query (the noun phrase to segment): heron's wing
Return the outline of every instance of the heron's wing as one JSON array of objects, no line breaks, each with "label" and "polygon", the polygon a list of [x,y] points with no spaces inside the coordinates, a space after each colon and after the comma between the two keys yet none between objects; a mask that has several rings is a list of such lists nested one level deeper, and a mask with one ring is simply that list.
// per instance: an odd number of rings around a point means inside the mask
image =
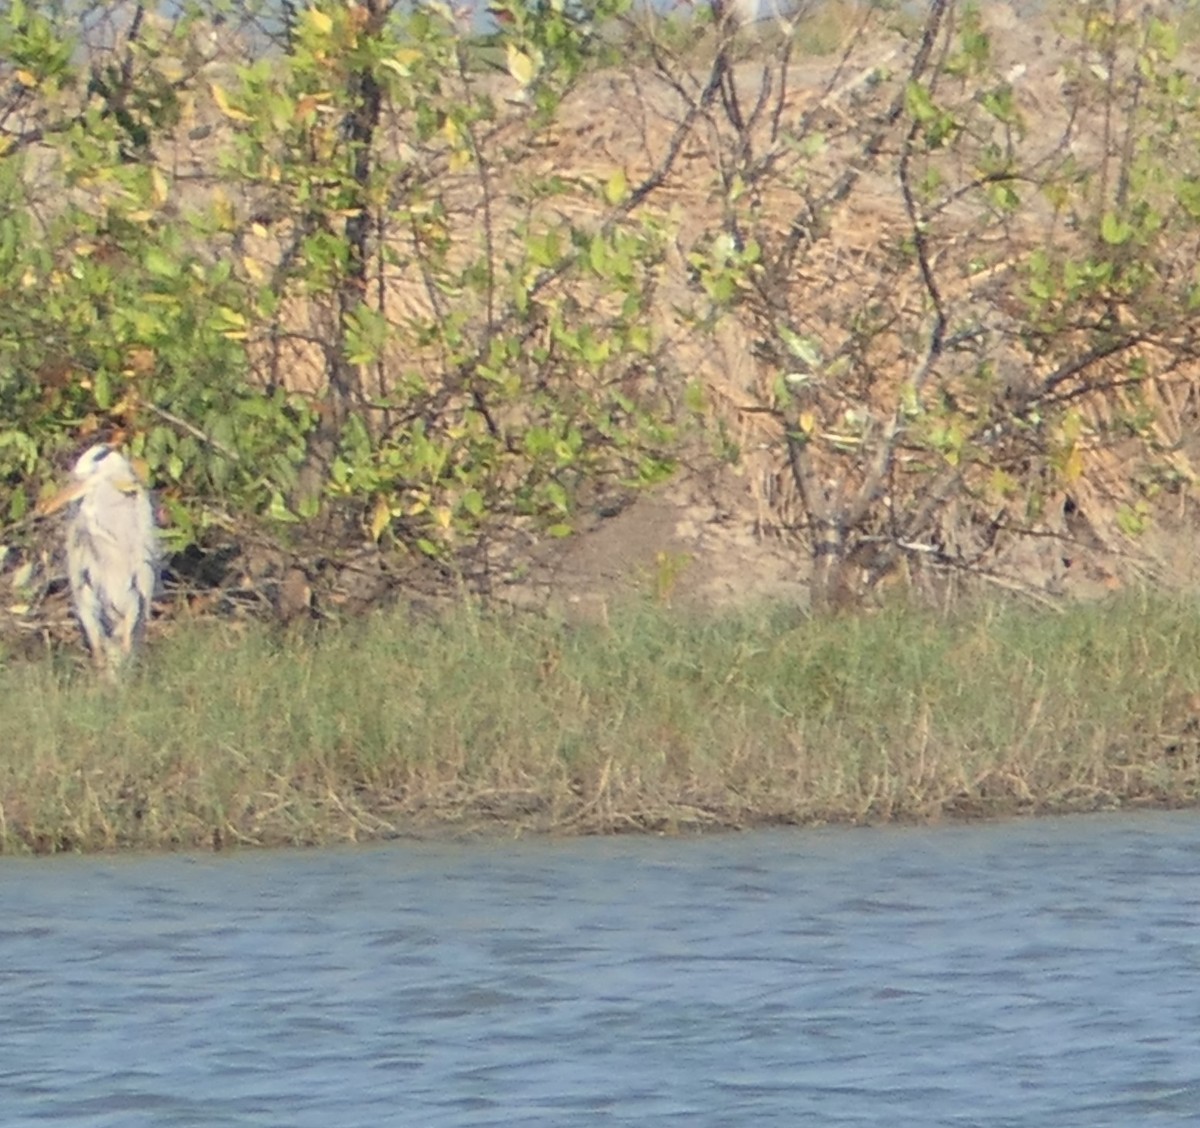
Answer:
[{"label": "heron's wing", "polygon": [[149,499],[139,486],[128,494],[113,487],[110,482],[85,494],[73,510],[68,532],[68,557],[89,565],[94,581],[118,598],[131,587],[145,597],[150,595],[144,569],[157,555],[157,536]]},{"label": "heron's wing", "polygon": [[127,495],[107,484],[84,495],[74,508],[68,528],[67,547],[68,569],[76,610],[93,650],[115,643],[121,654],[128,651],[145,625],[154,591],[158,570],[151,562],[156,554],[156,536],[149,500],[140,489]]}]

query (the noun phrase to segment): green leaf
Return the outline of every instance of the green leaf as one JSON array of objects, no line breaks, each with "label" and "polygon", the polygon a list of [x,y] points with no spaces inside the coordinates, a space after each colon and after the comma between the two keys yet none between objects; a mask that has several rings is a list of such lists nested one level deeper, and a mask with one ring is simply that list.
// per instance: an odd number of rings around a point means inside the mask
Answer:
[{"label": "green leaf", "polygon": [[472,516],[477,518],[483,515],[485,509],[485,505],[482,493],[477,489],[472,488],[464,493],[462,500],[462,505],[465,511]]},{"label": "green leaf", "polygon": [[601,277],[606,277],[610,275],[609,267],[610,257],[609,246],[604,236],[598,233],[592,239],[589,245],[589,252],[588,261],[592,270]]},{"label": "green leaf", "polygon": [[817,369],[822,365],[822,359],[820,342],[810,336],[802,336],[787,326],[780,326],[778,331],[781,338],[793,356],[800,360],[811,369]]},{"label": "green leaf", "polygon": [[270,519],[283,523],[295,523],[300,519],[287,506],[280,492],[273,490],[267,513]]},{"label": "green leaf", "polygon": [[1121,219],[1112,212],[1107,212],[1102,218],[1100,231],[1103,241],[1110,245],[1121,245],[1127,242],[1133,235],[1133,227],[1127,222]]},{"label": "green leaf", "polygon": [[96,372],[93,377],[93,397],[96,404],[101,410],[108,410],[112,405],[112,396],[110,380],[107,373],[102,369]]},{"label": "green leaf", "polygon": [[562,250],[561,241],[557,232],[552,229],[539,235],[529,237],[527,241],[527,253],[531,261],[540,267],[549,268],[557,266],[562,257]]},{"label": "green leaf", "polygon": [[931,120],[937,115],[937,111],[928,92],[925,87],[914,81],[909,81],[906,86],[905,93],[905,104],[907,113],[918,122],[925,123]]},{"label": "green leaf", "polygon": [[152,276],[164,279],[172,279],[177,277],[179,273],[179,264],[177,259],[172,257],[159,247],[149,247],[145,253],[144,262],[147,270]]}]

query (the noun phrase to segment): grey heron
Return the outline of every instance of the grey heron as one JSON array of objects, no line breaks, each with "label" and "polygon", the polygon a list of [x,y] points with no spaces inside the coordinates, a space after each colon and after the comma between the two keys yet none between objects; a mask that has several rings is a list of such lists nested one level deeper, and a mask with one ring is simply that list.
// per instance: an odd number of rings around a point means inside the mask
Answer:
[{"label": "grey heron", "polygon": [[96,444],[83,453],[74,466],[71,483],[39,508],[45,515],[69,505],[66,547],[73,606],[95,663],[113,677],[142,638],[157,580],[160,560],[158,538],[150,498],[128,460],[110,445]]}]

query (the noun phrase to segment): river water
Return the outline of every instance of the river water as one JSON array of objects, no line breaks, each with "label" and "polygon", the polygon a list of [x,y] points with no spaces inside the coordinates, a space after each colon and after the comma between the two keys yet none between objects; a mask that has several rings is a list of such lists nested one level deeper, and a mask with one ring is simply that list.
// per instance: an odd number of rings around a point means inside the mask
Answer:
[{"label": "river water", "polygon": [[1200,1123],[1200,812],[906,829],[767,832],[688,839],[641,838],[390,846],[309,852],[0,861],[0,1125],[352,1127],[356,1126],[803,1125],[1109,1126]]}]

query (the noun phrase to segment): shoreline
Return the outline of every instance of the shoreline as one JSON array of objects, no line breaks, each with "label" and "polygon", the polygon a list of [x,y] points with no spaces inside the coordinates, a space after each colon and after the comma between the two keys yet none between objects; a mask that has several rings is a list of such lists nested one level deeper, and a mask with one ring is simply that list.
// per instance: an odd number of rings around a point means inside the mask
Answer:
[{"label": "shoreline", "polygon": [[[803,831],[831,829],[862,830],[897,828],[947,828],[1057,818],[1200,811],[1200,798],[1182,799],[1150,795],[1124,796],[1113,794],[1086,802],[1054,804],[1024,803],[998,804],[985,810],[940,812],[930,816],[791,818],[785,814],[705,812],[706,818],[661,816],[659,821],[615,820],[621,825],[549,824],[468,813],[459,818],[410,815],[392,825],[364,832],[336,826],[325,827],[326,836],[313,839],[265,835],[260,837],[214,830],[206,842],[203,838],[151,841],[30,842],[22,838],[18,846],[6,838],[0,857],[109,856],[235,853],[239,851],[315,850],[403,843],[424,844],[481,845],[522,840],[565,841],[581,838],[620,837],[695,838],[784,830]],[[382,811],[364,807],[358,816],[385,821]]]}]

